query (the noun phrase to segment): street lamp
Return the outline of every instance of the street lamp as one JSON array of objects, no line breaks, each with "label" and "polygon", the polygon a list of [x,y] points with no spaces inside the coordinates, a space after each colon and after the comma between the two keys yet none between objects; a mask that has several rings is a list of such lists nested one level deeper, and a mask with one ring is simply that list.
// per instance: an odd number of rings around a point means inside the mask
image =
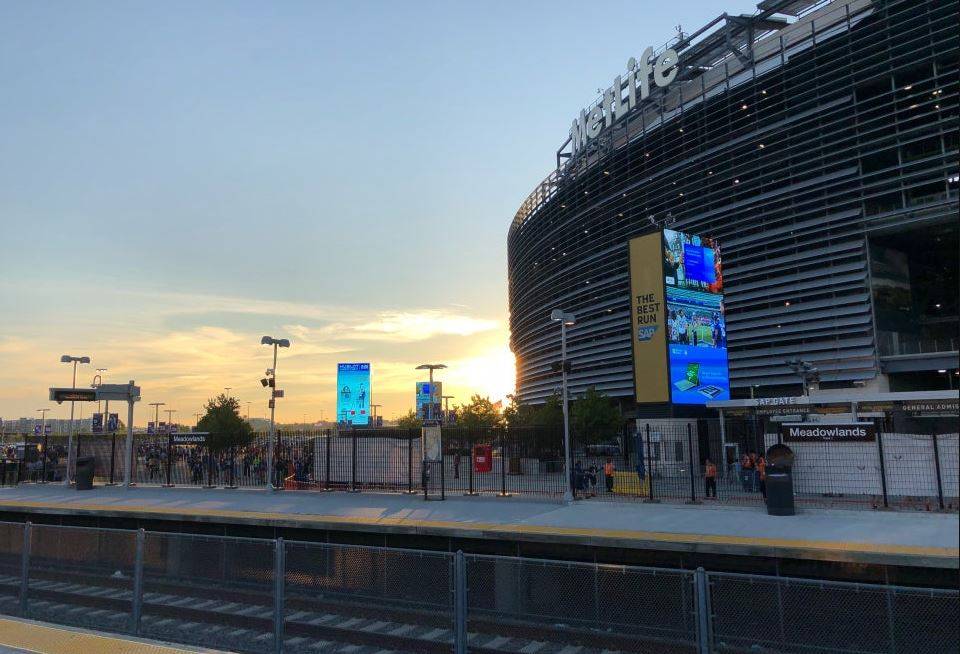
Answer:
[{"label": "street lamp", "polygon": [[168,433],[172,433],[172,416],[177,410],[164,410],[168,417],[167,424],[167,429]]},{"label": "street lamp", "polygon": [[812,382],[820,382],[820,373],[817,367],[811,363],[797,358],[786,360],[786,363],[797,376],[801,378],[804,394],[804,396],[809,396],[809,390],[808,385]]},{"label": "street lamp", "polygon": [[261,339],[261,345],[273,346],[273,365],[271,372],[273,384],[268,386],[271,390],[271,397],[269,402],[269,406],[271,411],[270,420],[270,429],[268,439],[267,461],[266,463],[268,480],[267,489],[275,489],[273,482],[274,478],[273,465],[275,433],[275,400],[277,396],[276,382],[277,354],[278,347],[289,348],[291,342],[287,339],[277,339],[270,336],[263,336]]},{"label": "street lamp", "polygon": [[[376,427],[377,410],[383,406],[380,404],[371,404],[371,413],[372,411],[371,420],[371,426]],[[322,417],[322,411],[321,414]]]},{"label": "street lamp", "polygon": [[149,403],[149,406],[153,406],[155,409],[154,433],[159,433],[159,406],[165,406],[165,402],[155,402],[153,403]]},{"label": "street lamp", "polygon": [[[102,374],[108,370],[107,368],[97,368],[96,373],[91,383],[91,388],[95,388],[99,387],[102,383]],[[98,400],[98,411],[102,416],[101,407],[101,402],[102,401]]]},{"label": "street lamp", "polygon": [[454,399],[455,396],[446,395],[441,397],[444,402],[444,421],[448,423],[450,422],[449,415],[449,400]]},{"label": "street lamp", "polygon": [[[75,456],[73,443],[74,439],[74,412],[75,402],[71,399],[70,431],[68,439],[68,454],[67,469],[64,481],[64,485],[69,485],[71,480],[73,470],[75,463]],[[89,364],[91,359],[87,356],[73,356],[64,354],[59,360],[63,363],[72,363],[73,367],[72,388],[76,389],[76,376],[78,364]]]},{"label": "street lamp", "polygon": [[570,369],[566,354],[566,328],[575,324],[575,315],[556,308],[550,315],[551,321],[560,322],[561,328],[561,360],[558,367],[555,363],[554,369],[559,368],[562,374],[562,410],[563,416],[565,473],[568,479],[564,486],[564,502],[569,503],[573,500],[571,489],[571,483],[570,476],[572,472],[569,431],[568,404],[567,375]]},{"label": "street lamp", "polygon": [[428,410],[427,421],[432,423],[433,417],[433,399],[434,395],[433,378],[433,374],[434,370],[446,369],[448,367],[444,364],[423,364],[416,367],[417,370],[429,370],[430,403],[428,405]]}]

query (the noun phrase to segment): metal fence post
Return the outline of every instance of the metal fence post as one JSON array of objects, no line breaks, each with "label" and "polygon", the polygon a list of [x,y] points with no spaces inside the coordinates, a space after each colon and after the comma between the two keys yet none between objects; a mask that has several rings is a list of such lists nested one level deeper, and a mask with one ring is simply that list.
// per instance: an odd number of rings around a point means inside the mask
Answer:
[{"label": "metal fence post", "polygon": [[412,446],[413,440],[413,436],[408,433],[408,483],[407,494],[414,494],[412,483],[412,458],[413,450]]},{"label": "metal fence post", "polygon": [[935,429],[932,435],[933,447],[935,468],[937,485],[939,507],[943,511],[945,507],[944,499],[941,469],[937,436]]},{"label": "metal fence post", "polygon": [[172,487],[172,468],[173,446],[173,435],[171,432],[168,436],[166,470],[166,487]]},{"label": "metal fence post", "polygon": [[467,577],[464,552],[458,550],[454,556],[454,654],[467,654]]},{"label": "metal fence post", "polygon": [[[42,471],[42,482],[47,484],[47,462],[49,457],[48,444],[48,437],[46,433],[43,434],[43,448]],[[112,476],[113,464],[111,460],[111,482],[113,481]]]},{"label": "metal fence post", "polygon": [[330,479],[330,465],[331,459],[330,452],[332,435],[328,429],[325,435],[325,490],[330,491],[331,490]]},{"label": "metal fence post", "polygon": [[689,464],[688,466],[690,478],[690,489],[691,493],[690,502],[694,504],[697,502],[696,498],[694,472],[695,468],[694,467],[692,443],[692,432],[691,425],[688,421],[687,426],[688,456]]},{"label": "metal fence post", "polygon": [[351,428],[351,479],[350,492],[356,492],[356,473],[357,451],[356,430]]},{"label": "metal fence post", "polygon": [[[110,466],[109,481],[108,485],[112,486],[115,485],[114,477],[115,475],[116,447],[116,432],[113,432],[111,439],[111,455]],[[44,479],[46,476],[45,469],[46,465],[44,459]],[[46,450],[46,445],[44,449]]]},{"label": "metal fence post", "polygon": [[278,537],[275,541],[274,576],[274,652],[278,654],[282,652],[284,633],[284,598],[285,564],[284,558],[285,550],[283,537]]},{"label": "metal fence post", "polygon": [[132,606],[132,627],[131,631],[136,635],[140,635],[141,631],[142,601],[143,603],[143,569],[145,538],[145,531],[141,527],[136,534],[136,546]]},{"label": "metal fence post", "polygon": [[506,471],[507,461],[506,444],[503,430],[500,433],[500,452],[501,474],[501,488],[500,497],[507,497],[508,495],[506,491]]},{"label": "metal fence post", "polygon": [[469,488],[466,495],[471,496],[478,495],[474,490],[474,461],[475,439],[471,438],[468,438],[469,448],[470,446],[469,469],[468,473],[469,475]]},{"label": "metal fence post", "polygon": [[29,571],[29,562],[31,546],[32,527],[32,523],[28,521],[24,526],[21,560],[21,572],[19,600],[19,608],[21,617],[27,617],[28,599]]},{"label": "metal fence post", "polygon": [[648,493],[648,502],[655,502],[654,495],[654,474],[652,460],[652,452],[650,438],[650,427],[648,423],[646,423],[645,428],[647,463]]},{"label": "metal fence post", "polygon": [[880,467],[883,504],[884,508],[889,508],[889,504],[884,452],[883,449],[883,438],[882,429],[878,429],[876,433]]},{"label": "metal fence post", "polygon": [[711,650],[710,644],[712,623],[710,612],[709,591],[709,583],[707,574],[703,567],[698,567],[694,573],[697,625],[698,654],[710,654]]}]

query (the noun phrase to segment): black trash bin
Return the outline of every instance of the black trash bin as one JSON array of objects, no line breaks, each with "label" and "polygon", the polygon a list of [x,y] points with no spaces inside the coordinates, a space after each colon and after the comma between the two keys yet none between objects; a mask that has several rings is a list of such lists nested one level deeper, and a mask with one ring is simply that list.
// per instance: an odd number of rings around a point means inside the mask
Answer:
[{"label": "black trash bin", "polygon": [[766,502],[769,515],[784,516],[795,515],[795,508],[792,475],[792,467],[794,460],[794,454],[787,445],[775,444],[767,450],[766,459],[767,463],[766,476]]},{"label": "black trash bin", "polygon": [[94,464],[94,457],[81,457],[77,459],[76,466],[75,480],[76,484],[76,490],[93,490]]}]

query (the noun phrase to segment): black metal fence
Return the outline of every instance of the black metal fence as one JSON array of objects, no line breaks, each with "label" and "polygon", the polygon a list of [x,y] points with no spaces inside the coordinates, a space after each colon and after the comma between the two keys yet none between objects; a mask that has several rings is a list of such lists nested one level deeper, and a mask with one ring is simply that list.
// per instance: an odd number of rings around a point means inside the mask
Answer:
[{"label": "black metal fence", "polygon": [[[563,431],[555,428],[487,428],[443,427],[440,450],[426,463],[420,429],[381,428],[278,433],[273,480],[287,490],[375,491],[417,493],[431,499],[463,495],[525,496],[560,499],[568,487],[577,498],[593,501],[647,501],[763,505],[767,465],[763,454],[781,439],[779,432],[757,420],[652,420],[607,443],[575,433],[571,435],[571,471],[565,473]],[[813,506],[958,511],[960,452],[957,433],[906,433],[881,430],[870,441],[789,443],[796,457],[792,470],[797,504]],[[204,445],[182,445],[163,435],[135,435],[132,482],[143,485],[264,487],[271,472],[266,469],[267,435],[258,433],[249,445],[214,452]],[[2,483],[59,481],[63,479],[67,437],[6,436],[7,463],[3,464]],[[80,456],[94,456],[96,480],[103,484],[123,481],[125,444],[122,437],[81,435],[77,440]]]},{"label": "black metal fence", "polygon": [[575,652],[579,654],[685,652],[832,652],[856,654],[956,652],[960,646],[960,596],[957,591],[687,570],[558,561],[322,543],[0,522],[0,613],[74,626],[243,652],[373,652],[420,653]]}]

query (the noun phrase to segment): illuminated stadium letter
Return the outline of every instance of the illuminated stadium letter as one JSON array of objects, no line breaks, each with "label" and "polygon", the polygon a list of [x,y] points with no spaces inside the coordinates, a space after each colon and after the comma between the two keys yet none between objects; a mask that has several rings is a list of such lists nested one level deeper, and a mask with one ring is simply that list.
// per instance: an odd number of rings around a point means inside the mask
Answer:
[{"label": "illuminated stadium letter", "polygon": [[632,57],[627,61],[628,76],[627,74],[628,94],[628,110],[632,110],[637,105],[636,70],[636,60]]},{"label": "illuminated stadium letter", "polygon": [[622,93],[622,78],[617,75],[612,86],[608,88],[604,94],[604,107],[606,115],[606,127],[611,126],[613,122],[617,121],[625,117],[629,109],[628,103],[623,100]]},{"label": "illuminated stadium letter", "polygon": [[654,80],[657,86],[664,87],[671,83],[675,78],[677,74],[677,70],[676,65],[679,57],[674,49],[666,49],[657,59],[654,68]]},{"label": "illuminated stadium letter", "polygon": [[604,117],[603,109],[601,105],[597,105],[592,108],[586,121],[586,135],[588,139],[592,139],[599,135],[602,128]]},{"label": "illuminated stadium letter", "polygon": [[640,99],[641,101],[648,97],[650,91],[649,84],[649,78],[651,71],[649,60],[653,52],[652,47],[647,47],[642,54],[638,63],[639,65],[636,76],[640,89]]}]

